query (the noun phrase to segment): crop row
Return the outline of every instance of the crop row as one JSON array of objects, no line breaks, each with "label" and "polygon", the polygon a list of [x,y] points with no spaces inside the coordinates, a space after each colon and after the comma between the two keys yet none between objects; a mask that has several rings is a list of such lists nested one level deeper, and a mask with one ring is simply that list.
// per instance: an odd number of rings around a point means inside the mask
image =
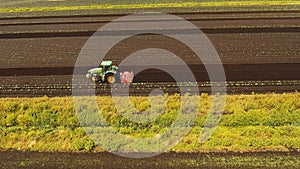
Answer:
[{"label": "crop row", "polygon": [[[11,85],[13,86],[5,85],[1,85],[0,87],[0,91],[23,91],[46,90],[71,90],[74,88],[98,89],[102,89],[104,90],[112,88],[116,88],[117,86],[122,87],[127,87],[129,86],[127,85],[123,85],[111,86],[104,84],[97,84],[95,85],[91,83],[80,83],[74,84],[72,87],[72,84],[65,84],[56,83],[52,84],[48,84],[36,85],[29,86],[31,85]],[[142,83],[132,83],[129,87],[135,89],[151,89],[155,88],[162,89],[170,88],[189,87],[208,87],[217,86],[221,85],[221,83],[213,82],[207,82],[187,83],[183,82],[175,83],[150,83],[144,82]],[[250,87],[271,86],[298,86],[300,85],[300,81],[298,80],[279,80],[277,81],[230,81],[226,82],[226,86],[229,87]]]}]

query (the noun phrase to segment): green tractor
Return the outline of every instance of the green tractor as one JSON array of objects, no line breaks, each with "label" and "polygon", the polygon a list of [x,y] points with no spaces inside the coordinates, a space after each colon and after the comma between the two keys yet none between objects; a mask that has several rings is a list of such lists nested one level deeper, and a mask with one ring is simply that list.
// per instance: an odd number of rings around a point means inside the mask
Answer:
[{"label": "green tractor", "polygon": [[86,75],[86,78],[90,78],[92,81],[97,82],[107,83],[112,84],[116,82],[115,73],[116,75],[118,67],[113,65],[112,66],[112,61],[102,61],[100,65],[100,67],[96,68],[90,69]]}]

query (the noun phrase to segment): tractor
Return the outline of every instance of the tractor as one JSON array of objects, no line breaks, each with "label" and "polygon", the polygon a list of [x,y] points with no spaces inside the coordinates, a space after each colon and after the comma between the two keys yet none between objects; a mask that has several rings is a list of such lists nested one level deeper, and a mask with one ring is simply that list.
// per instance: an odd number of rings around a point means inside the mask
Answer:
[{"label": "tractor", "polygon": [[91,78],[92,81],[97,82],[107,83],[111,84],[115,83],[116,80],[115,75],[117,72],[118,67],[113,65],[112,66],[112,61],[102,61],[99,67],[97,68],[90,69],[86,75],[86,78]]}]

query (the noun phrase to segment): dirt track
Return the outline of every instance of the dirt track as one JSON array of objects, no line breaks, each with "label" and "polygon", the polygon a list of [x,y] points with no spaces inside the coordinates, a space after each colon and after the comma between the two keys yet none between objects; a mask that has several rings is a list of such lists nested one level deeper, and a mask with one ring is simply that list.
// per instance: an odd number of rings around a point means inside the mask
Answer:
[{"label": "dirt track", "polygon": [[[207,36],[215,47],[219,54],[225,70],[229,92],[234,93],[265,92],[291,92],[299,89],[300,73],[300,29],[299,12],[283,12],[269,13],[262,12],[252,13],[209,13],[177,14],[199,27]],[[119,16],[104,16],[50,17],[30,18],[13,18],[0,20],[0,97],[15,96],[36,96],[47,95],[51,96],[64,95],[70,95],[72,88],[72,73],[78,55],[85,42],[95,31]],[[128,55],[139,50],[147,48],[161,48],[172,52],[183,59],[190,67],[199,83],[200,91],[209,92],[209,85],[203,85],[209,80],[205,69],[201,62],[190,49],[183,44],[171,38],[160,35],[138,35],[125,40],[116,45],[107,55],[106,59],[112,60],[117,64]],[[172,79],[166,74],[153,70],[149,70],[140,74],[135,78],[135,82],[148,82],[161,84],[153,88],[166,88]],[[131,90],[137,94],[148,93],[153,87],[146,88],[141,84],[136,84],[137,89]],[[109,92],[106,86],[99,85],[99,94],[108,94]],[[178,90],[169,88],[168,92],[172,93]],[[174,70],[180,70],[180,66]]]},{"label": "dirt track", "polygon": [[246,169],[259,168],[264,169],[268,168],[273,169],[286,168],[290,169],[299,167],[296,163],[299,158],[299,153],[295,152],[290,153],[286,152],[245,153],[165,153],[155,157],[140,159],[134,159],[126,158],[107,153],[47,153],[29,152],[8,151],[4,152],[0,152],[0,168],[106,168],[120,169],[127,168],[129,169],[142,168],[171,169],[176,168],[180,169],[205,168],[209,168],[213,169],[224,168],[238,169],[241,168]]}]

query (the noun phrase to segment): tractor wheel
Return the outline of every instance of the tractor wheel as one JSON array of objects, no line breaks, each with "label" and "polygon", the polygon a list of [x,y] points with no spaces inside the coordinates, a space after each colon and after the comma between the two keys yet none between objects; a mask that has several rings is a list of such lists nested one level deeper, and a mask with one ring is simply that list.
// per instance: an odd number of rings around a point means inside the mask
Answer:
[{"label": "tractor wheel", "polygon": [[93,82],[98,82],[100,78],[98,77],[100,76],[92,76],[91,78]]},{"label": "tractor wheel", "polygon": [[106,77],[106,81],[110,84],[116,83],[115,82],[116,80],[114,76],[113,75],[109,75]]}]

